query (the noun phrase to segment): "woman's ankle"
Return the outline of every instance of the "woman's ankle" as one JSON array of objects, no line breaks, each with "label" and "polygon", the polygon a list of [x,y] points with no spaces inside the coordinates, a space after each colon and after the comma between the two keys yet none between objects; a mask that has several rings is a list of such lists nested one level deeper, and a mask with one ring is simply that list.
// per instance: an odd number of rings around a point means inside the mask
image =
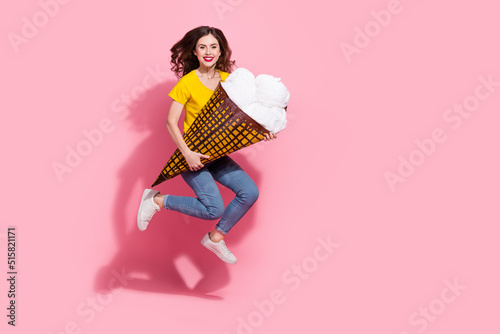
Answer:
[{"label": "woman's ankle", "polygon": [[213,231],[209,233],[209,236],[210,240],[216,243],[217,243],[224,239],[225,235],[225,234],[216,229],[213,230]]},{"label": "woman's ankle", "polygon": [[162,208],[164,207],[163,204],[163,200],[165,196],[166,195],[162,195],[160,193],[156,194],[153,198],[153,200],[158,206],[158,207]]}]

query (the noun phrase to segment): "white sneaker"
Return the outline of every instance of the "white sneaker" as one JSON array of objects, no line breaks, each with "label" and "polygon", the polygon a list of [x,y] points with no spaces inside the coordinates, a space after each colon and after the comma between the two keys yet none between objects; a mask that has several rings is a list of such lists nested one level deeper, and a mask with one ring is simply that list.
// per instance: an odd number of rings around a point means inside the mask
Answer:
[{"label": "white sneaker", "polygon": [[202,238],[201,243],[202,245],[213,252],[214,253],[223,261],[227,263],[234,264],[237,262],[237,259],[233,253],[226,247],[224,240],[219,241],[221,242],[216,243],[211,240],[209,236],[209,232]]},{"label": "white sneaker", "polygon": [[137,221],[138,227],[140,231],[144,231],[147,227],[152,218],[155,213],[162,209],[154,202],[154,196],[159,192],[152,189],[146,189],[143,193],[140,206],[138,212],[137,217]]}]

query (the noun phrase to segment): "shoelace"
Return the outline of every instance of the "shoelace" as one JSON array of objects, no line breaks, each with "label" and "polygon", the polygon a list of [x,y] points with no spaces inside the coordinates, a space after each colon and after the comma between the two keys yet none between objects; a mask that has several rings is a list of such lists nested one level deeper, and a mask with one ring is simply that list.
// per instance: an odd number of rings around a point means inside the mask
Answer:
[{"label": "shoelace", "polygon": [[225,254],[225,255],[229,255],[233,253],[226,247],[226,246],[224,241],[222,240],[221,242],[222,248]]},{"label": "shoelace", "polygon": [[153,216],[155,212],[149,212],[146,216],[146,220],[149,222],[152,218],[152,216]]},{"label": "shoelace", "polygon": [[160,209],[158,209],[154,206],[152,206],[152,210],[146,213],[146,218],[149,222],[151,220],[153,216],[156,212],[160,211]]}]

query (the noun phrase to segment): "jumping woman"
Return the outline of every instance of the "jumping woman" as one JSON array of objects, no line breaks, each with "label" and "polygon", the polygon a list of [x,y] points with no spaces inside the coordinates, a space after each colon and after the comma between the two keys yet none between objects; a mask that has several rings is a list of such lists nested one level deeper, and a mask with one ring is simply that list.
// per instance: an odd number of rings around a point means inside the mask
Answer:
[{"label": "jumping woman", "polygon": [[[146,229],[154,214],[163,208],[175,211],[198,218],[218,221],[213,230],[202,237],[201,244],[214,253],[225,262],[233,264],[237,261],[236,257],[226,246],[224,238],[234,225],[244,216],[257,200],[259,192],[255,183],[245,171],[229,156],[222,157],[205,165],[201,163],[200,158],[208,159],[210,157],[189,149],[177,124],[184,107],[185,113],[183,132],[185,133],[201,110],[208,101],[220,82],[225,80],[231,72],[235,62],[231,60],[231,50],[222,31],[216,28],[205,26],[201,26],[186,33],[184,37],[171,48],[171,58],[172,70],[179,80],[168,95],[173,99],[167,117],[167,129],[173,141],[189,165],[189,170],[180,175],[193,190],[197,197],[176,196],[172,194],[162,194],[152,189],[144,190],[137,216],[138,229],[142,231]],[[232,190],[235,194],[234,199],[225,207],[215,181]],[[265,141],[277,138],[276,134],[269,132],[266,136]]]}]

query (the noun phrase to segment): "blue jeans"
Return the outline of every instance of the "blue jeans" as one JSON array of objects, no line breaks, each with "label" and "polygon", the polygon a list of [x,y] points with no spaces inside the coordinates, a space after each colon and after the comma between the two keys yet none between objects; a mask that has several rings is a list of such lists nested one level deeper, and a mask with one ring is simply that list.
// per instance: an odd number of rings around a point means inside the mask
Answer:
[{"label": "blue jeans", "polygon": [[[210,220],[220,219],[215,228],[225,234],[243,217],[256,201],[259,195],[258,189],[255,183],[241,167],[232,159],[228,156],[225,156],[207,164],[201,169],[197,171],[188,171],[181,174],[183,178],[196,194],[197,198],[191,197],[168,195],[165,196],[163,204],[166,209],[172,210],[198,218]],[[224,209],[224,202],[215,181],[232,190],[236,195],[234,199]]]}]

